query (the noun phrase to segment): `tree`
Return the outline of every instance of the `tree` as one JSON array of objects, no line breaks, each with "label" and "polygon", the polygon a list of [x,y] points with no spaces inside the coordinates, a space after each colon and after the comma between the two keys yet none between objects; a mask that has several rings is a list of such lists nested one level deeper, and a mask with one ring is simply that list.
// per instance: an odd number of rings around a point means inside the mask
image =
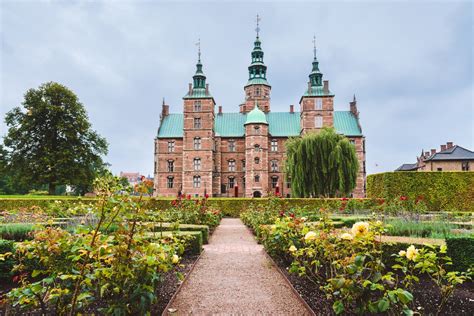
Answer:
[{"label": "tree", "polygon": [[47,184],[49,194],[54,194],[58,185],[65,184],[77,186],[90,186],[97,173],[105,167],[101,155],[107,154],[107,141],[92,130],[85,109],[73,92],[63,85],[53,82],[49,82],[42,85],[37,89],[31,89],[26,92],[23,103],[23,111],[19,106],[6,113],[5,121],[9,129],[4,139],[5,146],[8,151],[8,169],[14,172],[17,182],[36,185]]},{"label": "tree", "polygon": [[337,195],[349,195],[355,187],[358,168],[358,162],[354,147],[345,136],[337,134],[334,129],[328,128],[324,128],[318,133],[312,132],[301,137],[289,139],[286,144],[286,169],[287,175],[291,180],[291,184],[292,194],[298,197],[333,197]]}]

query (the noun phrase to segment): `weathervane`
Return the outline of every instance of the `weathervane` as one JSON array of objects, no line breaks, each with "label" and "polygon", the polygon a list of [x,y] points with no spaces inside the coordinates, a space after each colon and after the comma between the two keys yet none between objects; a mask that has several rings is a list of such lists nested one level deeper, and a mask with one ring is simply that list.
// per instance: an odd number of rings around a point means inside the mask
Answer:
[{"label": "weathervane", "polygon": [[314,34],[313,37],[313,41],[314,49],[313,47],[314,53],[314,57],[316,60],[316,38]]},{"label": "weathervane", "polygon": [[261,19],[257,13],[256,20],[256,24],[257,26],[255,30],[257,34],[257,37],[259,37],[259,33],[260,29],[259,27],[259,23]]},{"label": "weathervane", "polygon": [[197,43],[194,45],[198,46],[198,60],[200,63],[201,51],[201,45],[200,38],[199,38]]}]

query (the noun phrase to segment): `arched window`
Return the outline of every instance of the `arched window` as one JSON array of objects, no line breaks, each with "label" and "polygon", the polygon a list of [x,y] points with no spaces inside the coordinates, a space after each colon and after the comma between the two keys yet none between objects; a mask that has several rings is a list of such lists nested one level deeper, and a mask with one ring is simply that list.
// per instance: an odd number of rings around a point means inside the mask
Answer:
[{"label": "arched window", "polygon": [[231,139],[228,142],[228,148],[230,152],[235,152],[236,150],[235,140]]},{"label": "arched window", "polygon": [[174,152],[175,150],[175,142],[173,141],[168,141],[168,152]]},{"label": "arched window", "polygon": [[315,110],[322,110],[322,100],[323,99],[319,98],[315,100]]},{"label": "arched window", "polygon": [[271,171],[274,172],[278,172],[278,161],[276,160],[271,160]]},{"label": "arched window", "polygon": [[193,187],[196,188],[200,188],[201,186],[201,177],[199,176],[194,176],[193,179]]},{"label": "arched window", "polygon": [[201,118],[194,118],[194,128],[196,129],[201,128]]},{"label": "arched window", "polygon": [[260,152],[261,150],[261,148],[259,144],[255,144],[254,146],[254,150],[257,152]]},{"label": "arched window", "polygon": [[194,149],[197,150],[201,149],[201,138],[199,137],[195,137],[194,140]]},{"label": "arched window", "polygon": [[278,178],[277,176],[273,176],[271,179],[271,186],[272,188],[276,188],[278,185]]},{"label": "arched window", "polygon": [[174,172],[174,161],[172,160],[168,160],[168,172]]},{"label": "arched window", "polygon": [[255,157],[254,160],[255,164],[259,164],[260,162],[260,158],[259,157]]},{"label": "arched window", "polygon": [[254,182],[258,183],[259,181],[260,183],[260,176],[259,175],[255,175],[254,178]]},{"label": "arched window", "polygon": [[235,179],[234,177],[230,177],[229,176],[228,181],[229,188],[234,188],[235,184]]},{"label": "arched window", "polygon": [[199,158],[194,158],[193,163],[194,169],[195,171],[199,171],[201,168],[201,159]]},{"label": "arched window", "polygon": [[170,176],[168,176],[167,179],[167,188],[173,188],[174,184],[174,177]]}]

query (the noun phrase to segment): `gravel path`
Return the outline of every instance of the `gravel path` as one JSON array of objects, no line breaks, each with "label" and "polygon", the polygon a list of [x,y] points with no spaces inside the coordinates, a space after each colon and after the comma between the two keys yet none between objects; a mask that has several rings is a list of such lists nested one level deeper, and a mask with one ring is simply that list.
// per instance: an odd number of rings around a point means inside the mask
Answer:
[{"label": "gravel path", "polygon": [[188,279],[170,306],[177,309],[177,315],[217,315],[311,315],[265,254],[262,246],[257,244],[253,236],[239,219],[223,219],[221,223],[212,236],[209,244],[205,246],[205,250]]}]

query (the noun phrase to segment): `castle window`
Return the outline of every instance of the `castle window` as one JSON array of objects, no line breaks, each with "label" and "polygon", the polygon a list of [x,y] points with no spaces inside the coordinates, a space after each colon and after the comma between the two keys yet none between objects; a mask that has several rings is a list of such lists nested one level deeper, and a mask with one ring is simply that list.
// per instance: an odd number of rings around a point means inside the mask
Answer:
[{"label": "castle window", "polygon": [[255,157],[254,161],[256,163],[254,164],[259,164],[260,160],[260,158],[259,157]]},{"label": "castle window", "polygon": [[315,109],[318,110],[322,110],[322,99],[319,98],[315,100]]},{"label": "castle window", "polygon": [[193,179],[193,187],[196,188],[200,188],[201,186],[201,177],[199,176],[194,176]]},{"label": "castle window", "polygon": [[199,171],[201,168],[201,159],[199,158],[194,158],[193,162],[193,166],[195,171]]},{"label": "castle window", "polygon": [[437,171],[442,171],[444,169],[440,168],[437,168]]},{"label": "castle window", "polygon": [[195,137],[194,140],[194,149],[197,150],[201,149],[201,138],[199,137]]},{"label": "castle window", "polygon": [[246,180],[245,182],[245,177],[243,177],[242,180],[242,188],[245,189],[246,183],[245,185]]},{"label": "castle window", "polygon": [[271,163],[271,171],[274,172],[278,172],[278,161],[276,160],[272,160]]},{"label": "castle window", "polygon": [[255,175],[254,178],[254,182],[258,183],[259,181],[260,183],[260,176],[259,175]]},{"label": "castle window", "polygon": [[228,143],[228,148],[230,152],[235,152],[236,149],[235,140],[229,140]]},{"label": "castle window", "polygon": [[468,161],[464,161],[466,162],[462,162],[462,171],[469,171],[470,168],[469,163]]},{"label": "castle window", "polygon": [[271,186],[272,188],[276,188],[278,185],[278,177],[275,176],[271,178]]},{"label": "castle window", "polygon": [[201,111],[202,107],[201,105],[201,101],[200,100],[196,100],[194,103],[194,112],[198,112]]},{"label": "castle window", "polygon": [[255,94],[256,96],[260,96],[261,92],[259,87],[256,87],[255,90]]},{"label": "castle window", "polygon": [[228,163],[228,171],[233,172],[235,171],[236,167],[236,165],[235,160],[229,160]]},{"label": "castle window", "polygon": [[168,152],[174,152],[175,150],[175,142],[173,141],[169,141],[168,144]]},{"label": "castle window", "polygon": [[355,146],[355,140],[351,139],[349,141],[351,145]]},{"label": "castle window", "polygon": [[229,181],[228,182],[229,188],[234,188],[235,184],[235,178],[233,177],[229,177]]},{"label": "castle window", "polygon": [[244,160],[242,160],[242,171],[245,171],[246,169],[246,161]]},{"label": "castle window", "polygon": [[170,176],[168,177],[167,178],[167,188],[173,188],[174,182],[174,177]]},{"label": "castle window", "polygon": [[286,181],[288,181],[286,183],[286,187],[287,189],[291,189],[291,179],[288,178]]},{"label": "castle window", "polygon": [[174,170],[174,161],[172,160],[168,160],[168,172],[173,172]]},{"label": "castle window", "polygon": [[259,144],[255,144],[254,146],[254,150],[257,152],[260,152],[261,150],[261,148]]},{"label": "castle window", "polygon": [[194,118],[194,128],[201,128],[201,118]]},{"label": "castle window", "polygon": [[277,152],[278,150],[278,141],[276,139],[272,139],[274,140],[271,140],[271,151],[273,152]]},{"label": "castle window", "polygon": [[318,128],[322,128],[323,124],[323,120],[322,116],[316,116],[315,119],[315,127]]}]

